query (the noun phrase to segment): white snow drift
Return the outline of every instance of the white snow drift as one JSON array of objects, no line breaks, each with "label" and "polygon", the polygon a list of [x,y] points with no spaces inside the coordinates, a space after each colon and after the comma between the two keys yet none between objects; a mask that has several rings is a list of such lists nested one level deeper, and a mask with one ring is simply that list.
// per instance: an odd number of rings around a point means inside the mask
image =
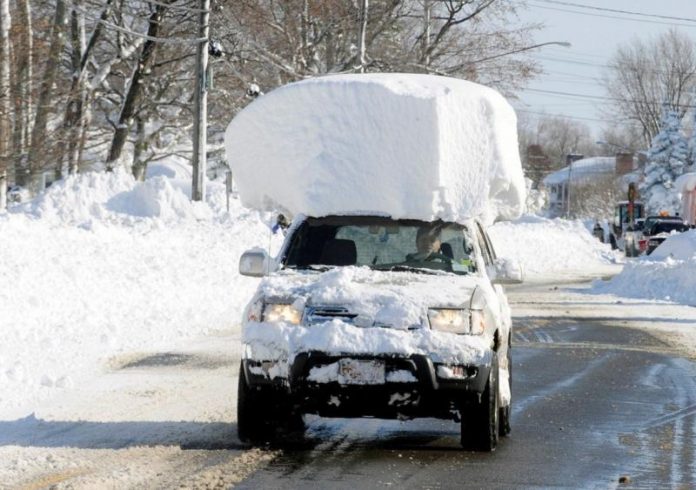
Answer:
[{"label": "white snow drift", "polygon": [[696,306],[696,229],[671,236],[650,255],[628,263],[620,274],[608,281],[595,283],[592,290],[597,293],[609,293],[623,297],[669,301]]},{"label": "white snow drift", "polygon": [[581,221],[571,221],[560,219],[550,219],[527,215],[515,221],[497,223],[488,230],[495,250],[498,256],[516,259],[521,264],[526,280],[545,279],[553,277],[564,277],[568,278],[596,276],[600,274],[616,272],[618,255],[612,251],[609,245],[599,242],[587,229]]},{"label": "white snow drift", "polygon": [[301,213],[313,216],[356,213],[387,214],[395,218],[462,220],[478,216],[489,221],[518,217],[525,203],[525,186],[518,151],[515,112],[502,96],[491,89],[466,81],[428,75],[370,74],[321,77],[287,85],[259,98],[232,119],[226,133],[227,157],[235,175],[243,203],[247,206],[265,210],[283,209],[293,215]]},{"label": "white snow drift", "polygon": [[14,408],[29,413],[38,400],[51,396],[96,374],[112,356],[135,351],[150,351],[164,345],[171,348],[187,339],[214,330],[230,329],[239,323],[241,310],[255,288],[258,281],[237,275],[238,258],[247,247],[268,243],[270,232],[263,215],[244,209],[234,199],[229,216],[224,210],[224,186],[210,184],[206,203],[192,204],[183,190],[188,182],[157,177],[140,184],[124,173],[107,174],[84,174],[56,184],[32,203],[13,208],[10,213],[0,215],[0,333],[0,418],[10,417]]}]

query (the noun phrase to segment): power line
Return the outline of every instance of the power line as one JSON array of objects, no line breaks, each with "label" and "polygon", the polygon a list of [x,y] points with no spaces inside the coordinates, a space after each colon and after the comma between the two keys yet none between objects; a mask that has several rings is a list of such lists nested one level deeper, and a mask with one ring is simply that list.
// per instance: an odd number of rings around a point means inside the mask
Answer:
[{"label": "power line", "polygon": [[[640,101],[633,99],[612,97],[586,94],[580,94],[568,92],[557,91],[537,89],[527,88],[526,91],[564,97],[576,97],[589,99],[602,100],[617,102],[643,103],[656,104],[661,104],[664,102],[659,102],[647,100]],[[686,108],[696,108],[696,106],[683,104],[679,107]]]},{"label": "power line", "polygon": [[[665,22],[642,19],[638,19],[618,16],[592,13],[547,6],[531,4],[531,6],[541,9],[550,10],[587,16],[628,21],[643,23],[665,25],[683,27],[689,27],[691,28],[696,27],[694,24],[686,24],[671,22]],[[538,0],[543,1],[545,0]]]},{"label": "power line", "polygon": [[614,70],[631,71],[646,73],[662,74],[683,76],[686,75],[696,75],[696,70],[684,71],[670,71],[650,69],[646,68],[642,69],[630,67],[619,67],[610,65],[586,62],[582,61],[558,58],[541,56],[539,55],[532,55],[537,59],[564,63],[602,68]]},{"label": "power line", "polygon": [[633,15],[638,16],[658,18],[670,20],[676,20],[694,22],[696,23],[696,19],[692,18],[678,17],[668,16],[660,14],[651,14],[640,12],[614,9],[603,7],[599,7],[557,0],[535,0],[546,3],[562,5],[587,9],[601,11]]},{"label": "power line", "polygon": [[[553,113],[540,112],[536,111],[531,111],[524,109],[515,109],[516,112],[518,112],[540,116],[553,117],[564,119],[578,120],[582,121],[599,122],[609,122],[607,119],[592,118],[588,117],[576,116],[571,116],[563,114]],[[625,123],[631,121],[624,119],[617,119],[610,122],[617,122]]]}]

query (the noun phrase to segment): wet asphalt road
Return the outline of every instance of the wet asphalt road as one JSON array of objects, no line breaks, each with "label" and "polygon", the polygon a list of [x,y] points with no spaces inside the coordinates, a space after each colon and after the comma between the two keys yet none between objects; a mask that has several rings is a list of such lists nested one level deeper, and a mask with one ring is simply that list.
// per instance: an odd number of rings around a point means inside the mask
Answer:
[{"label": "wet asphalt road", "polygon": [[461,451],[456,423],[430,419],[404,422],[363,419],[355,420],[314,419],[310,422],[307,445],[285,453],[237,487],[245,489],[298,488],[308,489],[417,488],[519,488],[530,487],[601,488],[696,488],[696,365],[673,352],[667,344],[648,334],[631,328],[631,323],[579,317],[545,318],[541,309],[539,316],[518,318],[514,320],[513,397],[513,430],[492,455]]}]

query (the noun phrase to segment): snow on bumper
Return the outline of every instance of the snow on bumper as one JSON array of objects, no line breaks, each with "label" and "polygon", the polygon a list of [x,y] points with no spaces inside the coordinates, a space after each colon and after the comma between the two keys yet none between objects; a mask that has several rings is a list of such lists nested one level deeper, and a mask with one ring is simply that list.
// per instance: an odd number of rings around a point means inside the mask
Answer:
[{"label": "snow on bumper", "polygon": [[414,355],[426,355],[433,363],[442,364],[480,366],[491,366],[491,355],[490,345],[486,337],[466,335],[458,335],[426,329],[404,330],[377,327],[363,328],[354,326],[338,320],[334,320],[308,327],[283,323],[248,322],[243,329],[244,355],[246,359],[258,361],[274,361],[272,370],[267,372],[269,377],[288,377],[288,367],[299,353],[318,352],[334,356],[348,355],[367,356],[395,356],[406,357]]}]

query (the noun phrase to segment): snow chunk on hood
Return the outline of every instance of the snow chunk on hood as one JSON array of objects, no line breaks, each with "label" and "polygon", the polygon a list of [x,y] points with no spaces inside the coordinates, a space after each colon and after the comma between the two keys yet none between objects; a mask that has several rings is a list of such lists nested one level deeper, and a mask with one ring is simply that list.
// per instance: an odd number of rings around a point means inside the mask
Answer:
[{"label": "snow chunk on hood", "polygon": [[305,305],[336,305],[348,308],[351,313],[359,315],[353,320],[354,325],[363,326],[381,325],[399,329],[420,327],[429,307],[444,307],[467,308],[473,291],[479,282],[476,276],[454,277],[449,274],[432,275],[415,273],[374,271],[364,267],[341,267],[319,274],[312,272],[303,273],[291,272],[281,273],[268,277],[260,284],[259,293],[266,298],[293,301],[296,308],[303,309]]},{"label": "snow chunk on hood", "polygon": [[324,273],[287,271],[265,278],[258,289],[258,297],[292,303],[295,308],[301,311],[307,306],[340,306],[357,315],[350,323],[337,318],[307,326],[270,322],[250,322],[244,327],[243,339],[254,359],[291,361],[299,352],[320,351],[334,355],[351,354],[364,354],[429,355],[434,362],[484,364],[490,364],[489,339],[484,336],[460,335],[430,330],[425,316],[429,307],[467,308],[474,290],[482,281],[476,276],[454,277],[450,274],[429,275],[403,272],[385,272],[356,267],[341,267]]},{"label": "snow chunk on hood", "polygon": [[518,217],[523,209],[526,191],[518,150],[515,112],[505,99],[494,90],[471,82],[438,76],[405,74],[364,74],[320,77],[287,85],[257,99],[233,119],[226,132],[226,151],[245,206],[270,210],[280,208],[291,214],[302,213],[313,216],[355,213],[388,214],[395,218],[462,220],[478,217],[487,222]]}]

